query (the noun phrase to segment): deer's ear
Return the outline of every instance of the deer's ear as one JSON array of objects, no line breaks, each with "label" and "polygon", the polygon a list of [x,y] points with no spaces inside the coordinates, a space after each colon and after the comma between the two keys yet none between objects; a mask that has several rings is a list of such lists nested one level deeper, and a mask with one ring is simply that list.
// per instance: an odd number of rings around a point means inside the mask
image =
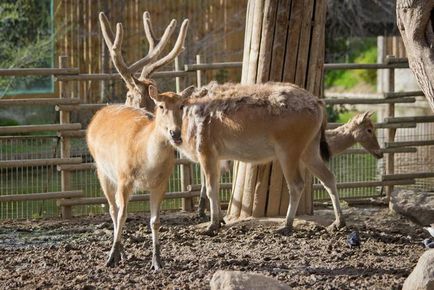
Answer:
[{"label": "deer's ear", "polygon": [[149,84],[148,91],[150,97],[155,103],[163,101],[161,95],[158,94],[158,89],[154,86]]},{"label": "deer's ear", "polygon": [[196,90],[195,86],[190,86],[188,87],[181,92],[180,95],[183,98],[187,98],[191,96],[195,91]]},{"label": "deer's ear", "polygon": [[368,117],[369,112],[363,112],[365,113],[361,113],[355,116],[354,118],[358,125],[359,124],[360,124],[366,120],[369,119],[369,115]]}]

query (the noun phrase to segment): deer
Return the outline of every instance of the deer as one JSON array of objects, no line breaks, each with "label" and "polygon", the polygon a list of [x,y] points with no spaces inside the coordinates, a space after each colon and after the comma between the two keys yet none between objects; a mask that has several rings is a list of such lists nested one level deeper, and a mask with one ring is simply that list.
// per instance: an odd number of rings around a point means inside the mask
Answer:
[{"label": "deer", "polygon": [[304,185],[304,178],[302,173],[305,167],[321,181],[331,198],[334,210],[335,220],[328,228],[333,229],[344,227],[345,222],[339,202],[335,177],[326,165],[330,153],[325,138],[325,130],[327,123],[325,108],[322,101],[307,91],[293,84],[285,83],[243,84],[226,83],[220,85],[213,82],[196,91],[188,101],[182,121],[182,134],[184,142],[176,145],[178,151],[194,162],[199,162],[204,176],[207,196],[210,202],[211,221],[204,233],[210,235],[218,234],[222,218],[218,193],[220,173],[219,162],[223,160],[235,160],[260,164],[274,160],[278,160],[290,192],[290,204],[288,208],[284,225],[277,230],[286,236],[292,232],[294,219]]},{"label": "deer", "polygon": [[[195,89],[191,86],[178,94],[171,92],[159,93],[155,83],[147,79],[153,71],[170,61],[184,49],[184,42],[188,25],[188,20],[184,20],[177,40],[173,48],[165,57],[157,59],[176,23],[174,19],[166,29],[160,42],[156,43],[152,30],[149,15],[146,11],[143,18],[145,30],[149,43],[149,51],[147,56],[128,67],[123,59],[121,52],[123,33],[122,25],[118,22],[115,36],[104,13],[98,14],[104,39],[110,52],[111,58],[117,70],[126,84],[128,91],[126,105],[110,105],[103,108],[96,113],[88,126],[86,138],[89,150],[95,161],[97,175],[103,192],[109,204],[109,211],[113,224],[113,243],[105,266],[115,267],[121,260],[126,258],[122,244],[122,231],[126,222],[128,201],[133,191],[148,191],[150,195],[150,221],[152,236],[153,250],[151,268],[158,270],[162,268],[159,239],[160,215],[160,205],[165,193],[169,178],[173,170],[175,162],[174,145],[183,143],[181,136],[183,105]],[[150,112],[145,102],[154,102],[155,111]],[[135,78],[134,73],[141,67],[142,71],[139,79]]]},{"label": "deer", "polygon": [[[333,157],[341,153],[347,149],[358,143],[367,151],[377,159],[383,158],[383,154],[379,145],[375,132],[374,125],[370,118],[373,113],[369,112],[365,112],[356,115],[346,123],[334,129],[325,130],[325,137],[330,153],[330,157]],[[207,201],[206,192],[206,187],[204,182],[202,182],[201,186],[199,202],[197,213],[200,218],[206,218],[205,210]],[[226,172],[229,170],[230,162],[226,160],[221,162],[220,165],[221,172]]]},{"label": "deer", "polygon": [[375,127],[371,119],[373,112],[364,112],[356,115],[346,123],[334,129],[325,130],[326,138],[330,151],[331,157],[332,157],[341,153],[347,149],[358,143],[368,152],[376,158],[379,159],[383,158],[383,153],[379,145],[375,132]]}]

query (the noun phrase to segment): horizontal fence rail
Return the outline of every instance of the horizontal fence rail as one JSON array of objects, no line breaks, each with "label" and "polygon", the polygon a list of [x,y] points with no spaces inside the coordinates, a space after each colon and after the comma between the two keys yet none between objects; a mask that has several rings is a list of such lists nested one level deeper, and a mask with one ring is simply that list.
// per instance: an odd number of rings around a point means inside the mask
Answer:
[{"label": "horizontal fence rail", "polygon": [[[50,151],[53,158],[46,158],[15,160],[0,160],[0,171],[10,174],[10,170],[49,166],[43,174],[49,177],[53,174],[63,174],[80,186],[80,176],[85,176],[89,179],[96,180],[95,171],[95,166],[87,151],[74,154],[74,150],[70,150],[69,157],[57,157],[56,150]],[[0,195],[0,202],[9,203],[27,201],[56,200],[56,206],[61,207],[99,206],[106,203],[104,196],[88,197],[83,189],[70,189],[68,190],[54,190],[38,193],[10,194]],[[85,127],[78,123],[69,122],[60,124],[51,124],[8,126],[0,127],[0,134],[9,136],[0,136],[0,140],[20,140],[31,137],[11,134],[23,134],[48,131],[56,132],[55,138],[64,144],[83,144],[86,133]],[[381,105],[389,108],[399,104],[408,104],[415,103],[418,97],[423,96],[422,91],[396,92],[392,91],[378,94],[347,94],[327,93],[324,100],[327,105]],[[41,105],[54,106],[54,110],[67,117],[69,113],[94,112],[109,104],[92,104],[82,103],[79,97],[71,98],[65,97],[61,94],[62,98],[0,99],[0,107]],[[414,185],[417,179],[424,178],[434,178],[434,173],[423,170],[411,173],[379,172],[376,180],[349,181],[343,180],[336,185],[341,190],[391,187],[402,185]],[[8,70],[0,69],[0,76],[52,75],[58,81],[65,83],[72,81],[94,81],[121,80],[119,73],[81,74],[77,68],[55,68],[53,69],[18,69]],[[175,176],[182,184],[166,194],[167,199],[183,199],[183,207],[188,208],[184,203],[198,196],[201,188],[200,181],[197,176],[200,170],[195,164],[184,158],[178,158],[176,162],[179,177]],[[200,71],[227,69],[238,69],[242,66],[241,62],[203,63],[186,64],[181,68],[178,64],[175,71],[159,71],[152,76],[156,78],[182,78],[195,72],[199,74],[198,80],[200,84]],[[420,116],[398,117],[391,115],[376,123],[375,127],[382,132],[392,132],[398,129],[413,129],[422,123],[434,123],[434,116]],[[415,140],[397,141],[393,139],[387,139],[380,151],[393,159],[398,154],[408,154],[417,153],[420,148],[434,145],[434,140]],[[392,71],[397,68],[409,68],[406,59],[394,59],[388,58],[384,64],[324,64],[324,70],[373,69],[384,69]],[[342,158],[352,156],[369,157],[369,152],[361,148],[351,148],[343,151]],[[132,201],[140,202],[149,201],[149,194],[138,194],[132,196]],[[222,181],[220,188],[224,191],[230,191],[233,183]],[[343,124],[337,123],[328,123],[328,129],[333,129]],[[314,184],[313,189],[317,191],[323,190],[322,184]],[[54,149],[55,144],[48,148]]]}]

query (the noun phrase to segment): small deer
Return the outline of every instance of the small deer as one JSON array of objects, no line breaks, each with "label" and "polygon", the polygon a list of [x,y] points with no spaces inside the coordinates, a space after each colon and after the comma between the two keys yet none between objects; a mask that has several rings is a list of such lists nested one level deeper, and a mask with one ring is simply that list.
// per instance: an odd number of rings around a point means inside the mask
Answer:
[{"label": "small deer", "polygon": [[334,129],[326,130],[326,139],[330,150],[331,156],[337,155],[357,143],[361,143],[362,147],[378,159],[383,157],[375,132],[374,124],[372,122],[370,118],[374,113],[366,112],[365,113],[356,115],[345,124]]},{"label": "small deer", "polygon": [[283,234],[289,234],[292,230],[292,225],[304,185],[302,170],[306,167],[321,181],[331,197],[336,219],[330,227],[335,228],[343,227],[345,223],[339,203],[335,178],[324,162],[330,157],[325,135],[327,121],[323,103],[309,92],[293,84],[271,83],[250,85],[236,84],[219,84],[211,83],[194,94],[197,98],[191,98],[183,119],[182,135],[186,140],[176,147],[186,156],[192,160],[200,163],[205,179],[207,194],[210,201],[211,221],[206,233],[212,235],[217,233],[220,226],[221,212],[218,194],[220,172],[219,161],[228,159],[254,163],[264,163],[273,160],[279,161],[290,192],[290,201],[284,226],[277,231]]},{"label": "small deer", "polygon": [[[128,90],[128,95],[127,105],[114,105],[105,107],[97,112],[90,123],[87,130],[87,142],[89,150],[95,161],[97,169],[97,173],[103,192],[109,203],[109,210],[114,226],[114,236],[113,243],[106,266],[115,266],[124,256],[121,238],[127,214],[127,204],[132,192],[138,190],[146,190],[150,192],[150,208],[151,216],[150,221],[152,233],[153,248],[152,267],[157,270],[161,268],[159,237],[160,219],[159,215],[160,205],[175,163],[174,146],[182,143],[181,133],[183,106],[187,97],[194,91],[194,87],[189,87],[179,94],[168,92],[160,94],[152,81],[147,79],[154,70],[170,61],[182,51],[188,22],[184,21],[177,41],[171,52],[163,58],[157,60],[158,50],[161,50],[173,28],[169,25],[159,43],[155,45],[155,39],[151,31],[149,14],[144,12],[144,23],[146,34],[150,43],[150,50],[147,56],[128,68],[123,59],[121,52],[123,30],[122,25],[118,22],[115,39],[105,14],[100,13],[100,21],[105,41],[109,49],[112,60],[127,86]],[[153,115],[145,109],[137,108],[142,106],[146,107],[146,98],[157,106]],[[140,79],[136,79],[133,74],[135,70],[143,67]],[[173,19],[171,25],[175,23]]]},{"label": "small deer", "polygon": [[[375,132],[374,125],[370,118],[373,113],[365,112],[366,113],[356,115],[345,124],[333,129],[326,130],[325,133],[326,140],[330,151],[330,158],[341,153],[355,144],[360,143],[364,149],[377,158],[382,158],[383,154],[379,145]],[[205,210],[207,202],[206,191],[206,187],[204,182],[202,181],[198,209],[198,216],[206,219]],[[227,160],[221,163],[221,168],[222,172],[228,171],[231,162]]]}]

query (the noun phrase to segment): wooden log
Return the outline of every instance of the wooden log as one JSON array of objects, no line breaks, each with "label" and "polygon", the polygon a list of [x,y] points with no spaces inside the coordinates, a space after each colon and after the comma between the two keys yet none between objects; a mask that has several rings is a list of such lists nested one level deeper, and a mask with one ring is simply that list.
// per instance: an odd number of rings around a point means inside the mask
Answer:
[{"label": "wooden log", "polygon": [[269,185],[269,181],[271,174],[271,163],[266,164],[258,166],[257,179],[254,195],[254,199],[252,207],[252,217],[261,217],[265,216],[266,212],[267,193]]},{"label": "wooden log", "polygon": [[[404,147],[400,148],[386,148],[380,149],[380,152],[387,154],[390,153],[413,153],[417,152],[417,148],[413,147]],[[341,153],[339,154],[370,154],[369,152],[362,148],[350,148],[352,149],[347,149]]]},{"label": "wooden log", "polygon": [[72,99],[50,98],[35,98],[33,99],[0,99],[0,107],[11,106],[35,105],[68,105],[79,104],[81,100],[77,99]]},{"label": "wooden log", "polygon": [[56,111],[96,111],[110,104],[80,104],[78,105],[57,105],[55,108]]},{"label": "wooden log", "polygon": [[[395,157],[394,153],[391,153],[386,156],[386,170],[387,174],[394,174],[394,167],[395,161],[394,157]],[[389,92],[395,92],[395,69],[389,69],[388,78],[388,86]],[[390,143],[394,141],[396,133],[396,128],[389,128],[386,137],[387,142]],[[387,116],[390,118],[395,117],[395,103],[389,103],[387,109]],[[389,202],[394,188],[393,184],[386,187],[386,191],[387,201]],[[385,59],[391,59],[389,56]],[[397,99],[391,99],[394,100],[399,100]]]},{"label": "wooden log", "polygon": [[80,190],[76,191],[64,191],[56,192],[34,193],[27,194],[9,195],[1,195],[0,198],[0,202],[9,202],[26,201],[45,200],[65,198],[78,198],[84,196],[83,192]]},{"label": "wooden log", "polygon": [[272,49],[273,39],[276,21],[276,16],[278,1],[266,0],[264,6],[264,14],[262,22],[263,22],[261,36],[261,40],[259,52],[258,65],[256,80],[261,83],[268,81],[270,77],[270,67],[272,55]]},{"label": "wooden log", "polygon": [[[121,76],[117,73],[103,73],[99,74],[90,74],[68,75],[62,75],[56,76],[55,80],[60,81],[84,81],[101,80],[99,81],[108,80],[121,80]],[[152,78],[158,79],[161,78],[165,78],[182,77],[188,75],[189,72],[183,71],[160,71],[152,74]],[[137,79],[141,74],[136,74]]]},{"label": "wooden log", "polygon": [[408,116],[406,117],[395,117],[385,118],[384,121],[386,123],[404,123],[408,122],[421,123],[429,123],[434,122],[434,116]]},{"label": "wooden log", "polygon": [[0,134],[4,135],[6,134],[29,133],[34,132],[53,131],[76,130],[81,129],[81,124],[79,123],[72,123],[70,124],[58,124],[36,125],[30,125],[8,126],[1,126],[0,129]]},{"label": "wooden log", "polygon": [[184,66],[184,70],[188,72],[193,72],[199,70],[213,70],[224,69],[237,68],[241,68],[242,66],[242,62],[218,62],[214,63],[206,63],[186,64]]},{"label": "wooden log", "polygon": [[12,68],[10,69],[0,69],[0,76],[21,76],[36,75],[40,76],[45,75],[51,76],[49,75],[65,75],[78,74],[80,69],[76,68]]},{"label": "wooden log", "polygon": [[413,103],[417,100],[413,97],[409,97],[407,98],[383,99],[366,99],[362,98],[358,99],[324,99],[325,103],[329,105],[347,105],[354,104],[352,105],[359,104],[385,104],[406,103]]},{"label": "wooden log", "polygon": [[[70,206],[85,205],[104,204],[108,204],[108,203],[105,197],[90,197],[86,198],[63,199],[57,201],[57,206]],[[186,191],[184,192],[169,192],[165,194],[165,199],[184,198],[191,198],[196,197],[200,195],[200,191]],[[145,201],[149,201],[149,194],[140,194],[136,195],[132,195],[130,202]]]},{"label": "wooden log", "polygon": [[350,70],[365,69],[363,70],[370,69],[376,70],[381,69],[390,69],[405,68],[409,68],[409,67],[408,63],[394,63],[386,64],[388,63],[382,64],[383,63],[368,64],[346,63],[326,63],[328,64],[324,64],[324,69],[327,70]]},{"label": "wooden log", "polygon": [[388,148],[393,148],[411,146],[429,146],[434,145],[434,140],[422,140],[420,141],[401,141],[389,142],[385,142],[385,147]]},{"label": "wooden log", "polygon": [[388,64],[405,64],[409,65],[409,61],[407,57],[394,57],[390,59],[386,59],[385,63]]},{"label": "wooden log", "polygon": [[[69,137],[63,136],[60,140],[60,156],[62,159],[71,158],[71,141]],[[61,191],[69,191],[71,188],[71,172],[67,171],[61,171]],[[68,89],[69,87],[67,82],[63,81],[59,83],[59,97],[62,99],[71,99],[69,93]],[[70,111],[60,111],[60,125],[69,125],[71,122],[70,115]],[[72,218],[72,208],[69,206],[62,206],[61,210],[61,214],[62,218]],[[67,65],[67,56],[59,56],[59,64],[61,68],[65,68]]]},{"label": "wooden log", "polygon": [[[397,123],[389,123],[383,122],[385,123],[378,123],[374,124],[375,128],[377,129],[396,128],[415,128],[417,127],[417,123],[416,122],[410,123],[411,122]],[[345,124],[341,123],[328,123],[327,128],[328,129],[334,129]]]},{"label": "wooden log", "polygon": [[[347,188],[351,188],[372,187],[386,186],[397,185],[405,185],[414,184],[416,180],[412,179],[402,179],[398,180],[378,181],[351,182],[338,183],[337,186],[338,189]],[[322,185],[320,184],[316,184],[312,187],[316,190],[324,189]]]},{"label": "wooden log", "polygon": [[429,178],[434,177],[434,172],[416,172],[414,173],[406,173],[394,174],[382,175],[382,181],[397,180],[407,179],[424,178]]},{"label": "wooden log", "polygon": [[252,214],[252,209],[254,198],[254,193],[257,176],[257,172],[258,170],[257,166],[247,162],[246,171],[250,173],[246,175],[246,177],[244,191],[242,198],[240,216],[241,218],[245,218],[251,216]]},{"label": "wooden log", "polygon": [[384,98],[389,99],[396,98],[409,97],[424,96],[424,93],[421,91],[410,91],[406,92],[385,92],[384,94]]},{"label": "wooden log", "polygon": [[272,165],[270,181],[269,192],[267,206],[266,216],[272,217],[279,215],[280,207],[280,203],[282,191],[282,185],[285,181],[283,175],[280,165],[278,161],[274,161]]},{"label": "wooden log", "polygon": [[227,215],[229,219],[235,218],[239,218],[241,211],[242,202],[242,198],[244,190],[244,185],[246,174],[246,170],[247,164],[243,162],[234,162],[234,176],[233,178],[234,182],[232,191],[232,195],[230,201],[230,208]]},{"label": "wooden log", "polygon": [[[199,184],[191,184],[187,186],[187,191],[200,191],[201,187],[201,185]],[[232,189],[232,183],[220,183],[219,187],[220,187],[221,190],[228,189]]]},{"label": "wooden log", "polygon": [[83,163],[79,164],[65,164],[57,165],[57,170],[60,171],[77,171],[92,170],[96,169],[96,167],[95,163]]},{"label": "wooden log", "polygon": [[0,161],[0,168],[5,168],[24,167],[43,166],[47,166],[65,164],[77,164],[82,162],[82,158],[80,157],[76,157],[72,158],[58,158],[38,159],[18,160],[14,160]]},{"label": "wooden log", "polygon": [[78,138],[84,138],[86,135],[86,130],[71,130],[69,131],[61,131],[57,132],[57,136],[60,137]]}]

